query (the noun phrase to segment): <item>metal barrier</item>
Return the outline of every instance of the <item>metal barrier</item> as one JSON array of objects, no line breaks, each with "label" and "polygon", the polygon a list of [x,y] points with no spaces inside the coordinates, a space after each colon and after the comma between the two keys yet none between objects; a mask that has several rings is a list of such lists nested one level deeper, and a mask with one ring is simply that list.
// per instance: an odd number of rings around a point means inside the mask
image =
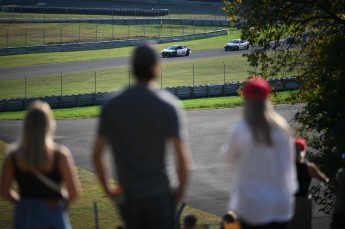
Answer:
[{"label": "metal barrier", "polygon": [[[107,92],[83,94],[53,96],[30,98],[0,100],[0,112],[7,111],[18,111],[25,110],[26,106],[35,100],[39,99],[48,102],[52,108],[66,108],[86,106],[99,105],[103,104],[111,97],[120,91],[115,92]],[[181,99],[204,98],[210,97],[231,96],[237,95],[242,82],[235,82],[233,83],[201,85],[192,86],[170,87],[165,89],[167,90],[176,96]],[[278,91],[298,89],[299,85],[297,78],[293,77],[294,78],[286,78],[269,80],[274,90]]]}]

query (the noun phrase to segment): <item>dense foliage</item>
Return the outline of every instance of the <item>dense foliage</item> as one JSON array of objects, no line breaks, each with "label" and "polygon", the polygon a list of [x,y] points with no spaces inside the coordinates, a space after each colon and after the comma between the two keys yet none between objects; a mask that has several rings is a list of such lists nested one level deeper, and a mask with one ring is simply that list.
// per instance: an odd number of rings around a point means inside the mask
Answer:
[{"label": "dense foliage", "polygon": [[[328,183],[325,197],[315,199],[323,204],[325,212],[331,213],[334,194],[337,187],[334,177],[337,170],[340,166],[339,155],[345,151],[345,46],[345,0],[236,0],[232,1],[225,1],[225,10],[229,13],[230,19],[237,23],[242,23],[242,38],[247,40],[256,47],[247,55],[249,63],[257,69],[255,74],[273,78],[284,68],[290,75],[298,73],[299,80],[301,86],[297,98],[306,102],[304,107],[295,117],[298,125],[296,129],[297,135],[307,138],[309,147],[315,154],[309,152],[309,159],[315,162],[332,180]],[[289,40],[281,40],[288,36],[294,36]]]}]

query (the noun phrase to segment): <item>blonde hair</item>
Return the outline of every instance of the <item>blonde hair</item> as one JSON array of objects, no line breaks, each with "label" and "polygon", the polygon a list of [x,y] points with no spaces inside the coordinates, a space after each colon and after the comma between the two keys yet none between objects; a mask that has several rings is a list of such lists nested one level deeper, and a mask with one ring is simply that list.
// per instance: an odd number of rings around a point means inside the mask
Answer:
[{"label": "blonde hair", "polygon": [[49,154],[54,148],[54,142],[53,137],[56,125],[56,123],[53,117],[51,109],[48,103],[41,101],[35,101],[30,105],[25,117],[22,131],[22,135],[18,146],[14,153],[22,160],[32,169],[36,168],[43,163],[47,161]]},{"label": "blonde hair", "polygon": [[285,119],[281,116],[274,110],[272,106],[269,98],[263,100],[245,99],[244,108],[244,119],[248,124],[251,130],[254,142],[258,144],[267,145],[271,146],[273,144],[272,140],[271,131],[272,126],[275,126],[281,129],[288,135],[290,135],[290,129],[288,124]]}]

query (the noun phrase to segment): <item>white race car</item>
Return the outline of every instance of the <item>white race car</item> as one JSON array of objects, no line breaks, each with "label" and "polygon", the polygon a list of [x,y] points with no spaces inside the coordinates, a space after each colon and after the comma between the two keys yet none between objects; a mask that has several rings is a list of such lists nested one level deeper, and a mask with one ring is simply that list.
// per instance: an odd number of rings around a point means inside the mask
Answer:
[{"label": "white race car", "polygon": [[231,41],[230,42],[225,44],[224,47],[225,51],[231,50],[235,51],[236,50],[240,50],[249,49],[249,42],[244,40],[239,39],[235,39]]},{"label": "white race car", "polygon": [[161,53],[162,57],[168,57],[185,56],[189,56],[191,53],[191,49],[188,47],[184,45],[172,45],[167,48],[162,50]]}]

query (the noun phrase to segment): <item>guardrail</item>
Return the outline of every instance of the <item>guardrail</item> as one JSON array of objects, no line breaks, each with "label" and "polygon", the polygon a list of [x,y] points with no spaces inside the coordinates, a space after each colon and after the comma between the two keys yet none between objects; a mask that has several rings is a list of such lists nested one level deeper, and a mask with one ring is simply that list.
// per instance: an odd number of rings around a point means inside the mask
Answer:
[{"label": "guardrail", "polygon": [[88,8],[54,7],[10,7],[2,7],[2,11],[7,12],[23,13],[58,14],[71,14],[94,15],[101,15],[132,16],[165,16],[169,14],[169,9],[153,9],[149,10],[145,9],[131,9],[109,8]]},{"label": "guardrail", "polygon": [[[38,99],[48,102],[52,108],[67,108],[87,106],[98,105],[104,104],[109,98],[120,92],[107,92],[83,94],[71,95],[39,97],[35,98],[12,99],[0,100],[0,112],[9,111],[18,111],[25,110],[27,105],[33,101]],[[181,99],[204,98],[210,97],[229,96],[233,96],[238,95],[238,91],[243,82],[232,82],[234,83],[216,84],[192,86],[170,87],[164,88],[176,96]],[[269,81],[275,91],[294,90],[300,86],[296,77],[290,77],[292,78],[272,79]]]},{"label": "guardrail", "polygon": [[52,19],[43,19],[37,18],[39,19],[0,19],[0,23],[7,23],[5,24],[14,23],[56,23],[84,23],[103,24],[126,25],[142,25],[155,24],[159,25],[161,21],[163,25],[171,25],[169,24],[178,25],[183,25],[206,26],[220,26],[229,27],[231,23],[227,20],[207,19],[209,20],[197,19],[190,19],[168,18],[124,18],[126,19],[120,18],[111,18],[101,19],[93,18],[95,19],[89,18],[84,19],[82,18],[78,19],[74,18],[66,19],[58,19],[60,18]]},{"label": "guardrail", "polygon": [[224,35],[228,34],[228,28],[220,30],[202,33],[190,34],[182,35],[178,36],[158,37],[139,39],[117,40],[106,41],[92,42],[78,43],[56,44],[50,45],[30,46],[16,47],[0,48],[0,56],[20,54],[37,53],[57,52],[89,50],[103,49],[123,47],[134,46],[138,45],[146,41],[154,41],[158,43],[163,43],[183,41],[199,39],[212,37]]}]

